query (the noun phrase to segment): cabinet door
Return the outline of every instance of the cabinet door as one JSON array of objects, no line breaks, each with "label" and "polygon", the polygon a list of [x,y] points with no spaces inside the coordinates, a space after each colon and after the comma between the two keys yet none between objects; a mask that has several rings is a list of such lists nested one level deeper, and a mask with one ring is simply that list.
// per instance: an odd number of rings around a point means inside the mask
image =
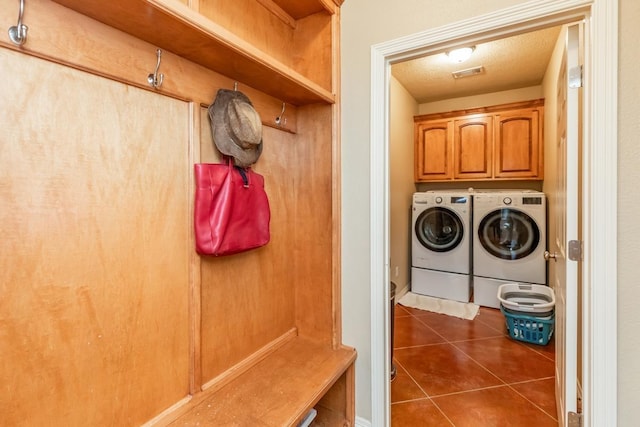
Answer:
[{"label": "cabinet door", "polygon": [[438,120],[434,121],[418,122],[415,125],[415,181],[430,181],[449,180],[453,177],[452,170],[452,122],[449,120]]},{"label": "cabinet door", "polygon": [[543,108],[537,108],[516,110],[495,115],[496,128],[494,173],[495,178],[510,178],[543,179],[541,129]]},{"label": "cabinet door", "polygon": [[472,179],[491,178],[492,174],[491,166],[492,162],[493,120],[492,115],[476,115],[454,121],[454,144],[455,148],[454,156],[455,160],[454,175],[454,179]]}]

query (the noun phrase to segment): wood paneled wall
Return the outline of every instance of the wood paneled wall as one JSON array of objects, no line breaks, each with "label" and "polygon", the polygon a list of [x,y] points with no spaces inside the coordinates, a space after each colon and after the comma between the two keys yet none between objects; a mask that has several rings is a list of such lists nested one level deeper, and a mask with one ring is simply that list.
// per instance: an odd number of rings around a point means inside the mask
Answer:
[{"label": "wood paneled wall", "polygon": [[0,220],[4,234],[0,248],[0,324],[2,425],[135,425],[143,422],[188,394],[189,368],[188,300],[190,241],[188,153],[188,104],[18,53],[2,49],[0,55],[0,92],[5,102],[0,103]]},{"label": "wood paneled wall", "polygon": [[[271,241],[266,247],[229,257],[203,257],[201,266],[202,284],[202,323],[203,381],[207,383],[259,349],[295,327],[295,303],[294,299],[296,275],[295,268],[294,240],[296,224],[295,212],[296,198],[294,173],[297,169],[296,150],[296,135],[264,127],[263,134],[263,152],[254,170],[263,175],[271,209]],[[203,116],[202,149],[202,162],[220,162],[220,155],[214,150],[208,123]]]},{"label": "wood paneled wall", "polygon": [[300,128],[299,141],[297,145],[296,190],[296,238],[294,243],[296,264],[296,305],[296,322],[301,334],[331,344],[333,331],[331,327],[335,310],[331,310],[335,289],[328,285],[334,264],[333,250],[332,195],[331,106],[314,105],[300,108],[298,119]]},{"label": "wood paneled wall", "polygon": [[[195,255],[192,229],[193,161],[219,161],[212,143],[206,108],[219,88],[232,88],[234,81],[165,51],[160,71],[165,73],[165,83],[158,92],[146,87],[146,76],[155,66],[154,47],[45,0],[33,0],[28,3],[29,42],[21,49],[0,40],[0,129],[0,220],[4,234],[0,244],[0,380],[1,425],[51,425],[138,426],[237,369],[239,364],[295,333],[329,344],[336,343],[336,256],[335,212],[332,173],[334,128],[331,105],[297,107],[287,104],[287,124],[279,130],[273,124],[282,102],[240,83],[240,87],[254,102],[264,122],[264,151],[254,170],[263,175],[271,206],[271,242],[264,248],[222,259]],[[14,26],[13,1],[0,0],[0,23]]]}]

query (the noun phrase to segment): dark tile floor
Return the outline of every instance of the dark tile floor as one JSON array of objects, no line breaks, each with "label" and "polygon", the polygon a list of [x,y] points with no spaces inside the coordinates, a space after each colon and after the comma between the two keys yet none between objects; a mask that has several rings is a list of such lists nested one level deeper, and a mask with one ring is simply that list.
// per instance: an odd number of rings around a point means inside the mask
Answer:
[{"label": "dark tile floor", "polygon": [[545,347],[512,340],[507,334],[503,315],[499,310],[481,307],[478,316],[471,321],[401,306],[397,304],[395,308],[394,359],[398,374],[391,385],[391,427],[445,426],[500,427],[557,426],[554,384],[554,362],[555,352],[553,340]]}]

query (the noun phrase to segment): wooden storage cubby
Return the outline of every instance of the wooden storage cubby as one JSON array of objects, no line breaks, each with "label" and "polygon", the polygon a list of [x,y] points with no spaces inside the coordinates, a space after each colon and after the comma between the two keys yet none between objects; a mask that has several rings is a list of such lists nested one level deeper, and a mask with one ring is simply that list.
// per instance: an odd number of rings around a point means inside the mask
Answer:
[{"label": "wooden storage cubby", "polygon": [[[176,0],[136,0],[107,2],[100,0],[53,0],[58,3],[140,39],[148,42],[282,100],[297,105],[319,102],[335,102],[335,96],[332,89],[332,17],[338,10],[327,10],[332,3],[319,0],[301,0],[299,5],[295,2],[281,1],[281,6],[288,7],[299,19],[289,17],[295,28],[291,28],[279,19],[267,19],[277,7],[277,3],[266,0],[221,1],[201,0],[199,6],[201,13]],[[290,16],[286,10],[280,7],[281,15]],[[325,6],[319,12],[304,16],[319,9],[319,5]]]},{"label": "wooden storage cubby", "polygon": [[[44,181],[99,182],[102,192],[129,198],[132,207],[117,218],[128,225],[152,224],[173,233],[160,243],[146,227],[139,237],[133,227],[129,233],[136,245],[119,243],[106,228],[92,237],[97,248],[110,251],[91,255],[119,274],[117,286],[100,269],[82,268],[82,284],[67,275],[68,267],[85,261],[66,254],[43,260],[37,269],[20,269],[32,263],[28,254],[16,253],[14,265],[0,273],[7,287],[12,310],[5,319],[9,337],[16,342],[4,365],[12,368],[7,387],[14,391],[15,405],[2,416],[8,424],[97,425],[296,425],[312,407],[318,411],[315,426],[351,426],[354,421],[354,349],[342,345],[340,307],[340,156],[337,98],[340,0],[182,0],[32,0],[26,3],[28,42],[20,48],[0,40],[0,54],[11,50],[10,61],[22,62],[11,78],[30,86],[65,85],[43,102],[82,106],[93,83],[106,95],[94,102],[97,119],[54,125],[59,142],[77,128],[96,139],[89,144],[102,144],[88,156],[80,142],[47,152],[100,165],[80,173],[71,168],[45,168],[39,176]],[[254,169],[263,175],[271,207],[271,242],[263,248],[228,257],[199,257],[194,252],[192,226],[193,162],[219,162],[211,137],[206,108],[219,88],[233,88],[234,81],[250,97],[263,120],[264,151]],[[79,204],[97,219],[90,226],[102,227],[108,217],[103,206],[69,193],[66,199],[53,192],[44,192],[27,211],[15,203],[15,220],[24,225],[39,221],[39,211],[52,207],[73,213]],[[12,120],[9,133],[22,136],[38,157],[37,141],[46,138],[46,113],[41,125],[28,128],[30,121]],[[83,247],[82,220],[68,215],[68,230],[56,244]],[[160,69],[166,80],[158,90],[146,85],[146,75],[154,69],[156,48],[164,49]],[[39,292],[40,282],[47,283],[45,299],[36,299],[45,316],[20,302],[29,300],[22,292]],[[149,191],[143,203],[135,203],[136,193],[122,188],[155,188],[156,182],[145,181],[145,176],[162,177],[160,192]],[[25,180],[20,169],[2,162],[10,188]],[[13,0],[0,0],[0,20],[15,21]],[[9,235],[5,241],[42,242],[46,235]],[[102,142],[101,127],[115,133],[126,123],[130,131]],[[88,335],[92,339],[97,324],[105,328],[98,345],[84,346]],[[61,382],[39,374],[40,365],[66,379]],[[275,125],[273,120],[284,104],[286,124]],[[135,174],[108,156],[122,154]],[[66,312],[63,322],[55,316],[59,307],[79,307]],[[126,109],[118,106],[123,93],[132,96]],[[145,156],[149,140],[155,151],[152,163]],[[38,398],[38,411],[30,410],[29,398]],[[36,335],[26,340],[14,330]],[[173,130],[166,132],[154,125],[156,121]],[[171,202],[170,218],[162,203]],[[64,78],[73,71],[80,77]]]}]

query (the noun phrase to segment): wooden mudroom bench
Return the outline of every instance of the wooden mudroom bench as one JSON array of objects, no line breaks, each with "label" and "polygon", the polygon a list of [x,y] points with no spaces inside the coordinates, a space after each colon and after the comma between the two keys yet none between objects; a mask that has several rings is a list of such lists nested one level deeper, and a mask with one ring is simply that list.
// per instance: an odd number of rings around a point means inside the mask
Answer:
[{"label": "wooden mudroom bench", "polygon": [[247,366],[247,370],[234,379],[227,380],[223,379],[214,387],[205,391],[182,409],[166,419],[162,419],[162,424],[168,423],[172,426],[296,426],[313,407],[318,411],[312,426],[350,426],[348,420],[353,417],[345,403],[344,394],[354,386],[354,364],[356,354],[353,350],[345,347],[333,350],[307,339],[294,337],[260,360]]}]

